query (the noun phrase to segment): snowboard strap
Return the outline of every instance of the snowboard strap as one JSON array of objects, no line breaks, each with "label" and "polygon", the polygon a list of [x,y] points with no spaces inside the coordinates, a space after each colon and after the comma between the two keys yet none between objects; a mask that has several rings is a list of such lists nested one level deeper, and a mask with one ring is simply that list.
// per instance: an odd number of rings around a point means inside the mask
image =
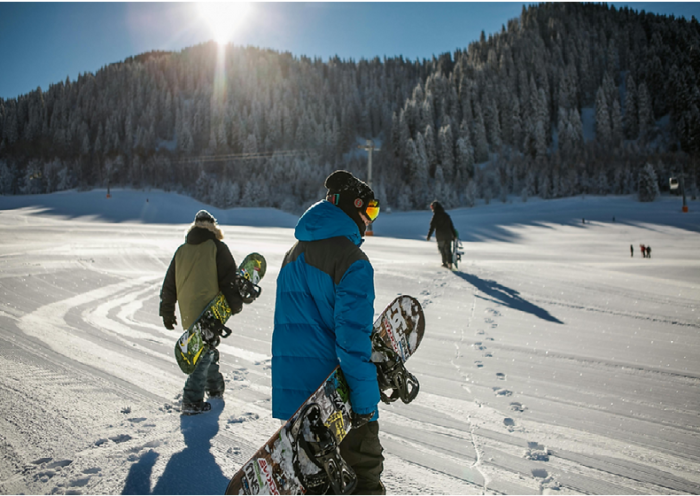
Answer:
[{"label": "snowboard strap", "polygon": [[405,367],[404,363],[396,352],[390,348],[380,339],[376,337],[373,344],[375,350],[381,352],[386,356],[386,360],[375,363],[377,370],[377,375],[380,391],[380,397],[383,402],[388,404],[395,401],[400,398],[406,405],[414,400],[418,394],[420,385],[418,381]]},{"label": "snowboard strap", "polygon": [[252,302],[260,296],[262,288],[256,284],[246,277],[238,275],[236,278],[236,285],[243,302],[248,304]]},{"label": "snowboard strap", "polygon": [[232,330],[225,326],[222,322],[212,315],[207,314],[201,318],[201,322],[202,336],[205,342],[214,346],[217,346],[219,342],[219,337],[226,338],[230,336],[232,332]]},{"label": "snowboard strap", "polygon": [[[306,491],[311,494],[326,494],[330,488],[333,494],[342,495],[351,494],[357,483],[357,478],[353,470],[343,459],[340,455],[336,440],[331,432],[323,423],[321,419],[321,411],[318,403],[310,403],[304,407],[288,430],[291,437],[293,456],[292,461],[296,476]],[[315,474],[303,474],[299,457],[299,447],[301,447],[305,454],[321,471]],[[310,433],[313,438],[312,442],[306,439],[305,433]],[[304,420],[308,420],[308,431],[304,426]]]}]

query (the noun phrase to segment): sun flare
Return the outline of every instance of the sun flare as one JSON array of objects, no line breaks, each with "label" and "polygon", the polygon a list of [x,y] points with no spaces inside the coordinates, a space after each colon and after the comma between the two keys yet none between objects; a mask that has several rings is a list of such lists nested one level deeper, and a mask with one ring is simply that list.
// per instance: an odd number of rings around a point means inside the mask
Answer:
[{"label": "sun flare", "polygon": [[201,17],[211,30],[215,41],[222,45],[229,42],[236,29],[246,17],[250,9],[250,4],[243,2],[214,2],[212,3],[198,3],[197,6]]}]

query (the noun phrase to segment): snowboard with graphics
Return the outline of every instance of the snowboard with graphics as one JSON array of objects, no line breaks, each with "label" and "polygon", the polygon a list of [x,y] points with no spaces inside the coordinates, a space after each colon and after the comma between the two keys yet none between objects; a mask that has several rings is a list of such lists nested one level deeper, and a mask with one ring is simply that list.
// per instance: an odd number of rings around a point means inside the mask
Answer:
[{"label": "snowboard with graphics", "polygon": [[[223,294],[220,292],[211,300],[197,319],[180,337],[175,345],[174,351],[177,362],[183,372],[189,375],[195,370],[198,360],[209,349],[209,342],[220,336],[225,338],[232,332],[224,325],[231,315],[231,310]],[[239,266],[236,280],[237,288],[244,302],[249,303],[259,296],[261,290],[258,285],[266,270],[266,262],[264,257],[257,253],[251,253],[245,257]]]},{"label": "snowboard with graphics", "polygon": [[[315,493],[349,494],[356,485],[355,474],[339,455],[338,446],[352,428],[352,411],[349,388],[340,367],[336,367],[328,377],[297,411],[243,466],[232,478],[225,494],[290,494]],[[424,335],[425,321],[420,303],[412,296],[398,296],[376,319],[371,337],[373,346],[372,361],[376,364],[382,401],[389,403],[399,399],[407,404],[415,398],[419,389],[418,381],[402,365],[417,349]]]},{"label": "snowboard with graphics", "polygon": [[452,244],[452,260],[453,268],[457,270],[459,262],[461,262],[462,256],[465,253],[461,250],[463,249],[462,243],[458,237],[454,237]]}]

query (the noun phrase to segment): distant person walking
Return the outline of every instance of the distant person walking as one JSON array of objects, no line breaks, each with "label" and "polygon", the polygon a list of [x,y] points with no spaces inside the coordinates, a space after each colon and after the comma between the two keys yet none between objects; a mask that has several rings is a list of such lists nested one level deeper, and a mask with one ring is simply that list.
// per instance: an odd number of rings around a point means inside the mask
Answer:
[{"label": "distant person walking", "polygon": [[436,200],[429,204],[433,214],[430,224],[427,240],[430,241],[433,232],[435,232],[438,248],[442,258],[442,266],[447,268],[452,269],[452,241],[457,238],[458,234],[453,224],[450,216],[445,211],[442,205]]},{"label": "distant person walking", "polygon": [[647,258],[651,258],[651,248],[652,247],[648,246],[646,248],[646,256]]},{"label": "distant person walking", "polygon": [[634,255],[634,249],[632,243],[630,246],[631,257],[635,256]]},{"label": "distant person walking", "polygon": [[646,248],[644,244],[641,244],[640,247],[643,258],[647,257],[646,256]]}]

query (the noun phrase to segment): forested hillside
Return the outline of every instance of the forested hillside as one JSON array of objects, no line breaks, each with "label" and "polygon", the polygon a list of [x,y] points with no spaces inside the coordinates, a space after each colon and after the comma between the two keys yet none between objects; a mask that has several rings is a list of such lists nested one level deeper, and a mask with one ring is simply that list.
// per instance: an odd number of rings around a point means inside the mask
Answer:
[{"label": "forested hillside", "polygon": [[0,194],[48,193],[62,189],[116,186],[178,190],[220,207],[272,206],[296,213],[321,197],[323,180],[333,169],[344,168],[366,178],[367,152],[357,148],[371,138],[379,149],[373,152],[373,185],[386,205],[399,209],[424,208],[431,199],[439,198],[449,207],[473,205],[478,198],[506,200],[507,195],[550,198],[584,194],[632,194],[651,181],[661,190],[668,190],[668,179],[684,169],[686,190],[695,196],[700,170],[700,25],[694,17],[691,21],[597,4],[555,3],[524,8],[520,17],[462,50],[414,62],[400,58],[322,61],[259,48],[203,44],[174,53],[154,52],[143,54],[20,97],[0,101]]}]

